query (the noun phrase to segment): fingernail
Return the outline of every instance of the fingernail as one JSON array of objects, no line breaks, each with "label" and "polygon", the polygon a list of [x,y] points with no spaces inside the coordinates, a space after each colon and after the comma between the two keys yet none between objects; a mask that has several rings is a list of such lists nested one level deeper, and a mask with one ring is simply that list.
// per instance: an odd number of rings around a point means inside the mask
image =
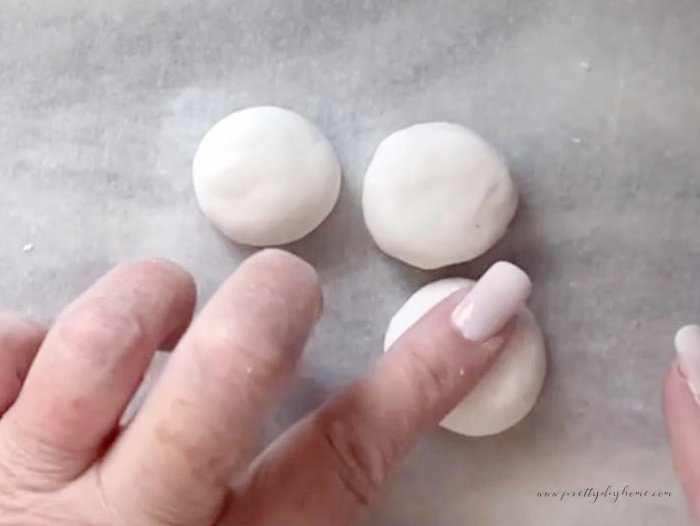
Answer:
[{"label": "fingernail", "polygon": [[700,326],[696,325],[688,325],[679,330],[675,337],[675,345],[679,360],[679,366],[694,397],[700,404]]},{"label": "fingernail", "polygon": [[483,342],[493,337],[515,316],[530,294],[532,286],[530,279],[523,270],[509,262],[501,261],[491,266],[457,307],[451,317],[452,325],[467,340],[478,342]]}]

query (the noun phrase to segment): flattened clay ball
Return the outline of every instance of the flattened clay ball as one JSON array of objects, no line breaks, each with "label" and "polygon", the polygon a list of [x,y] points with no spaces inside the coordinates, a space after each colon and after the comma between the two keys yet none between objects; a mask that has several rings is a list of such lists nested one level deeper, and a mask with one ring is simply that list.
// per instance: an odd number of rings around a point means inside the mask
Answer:
[{"label": "flattened clay ball", "polygon": [[[545,346],[541,330],[533,315],[527,308],[523,307],[516,320],[514,331],[501,355],[475,387],[440,424],[444,428],[462,435],[475,437],[497,434],[517,424],[532,410],[539,396],[546,372]],[[461,278],[448,278],[431,283],[415,292],[392,318],[385,334],[384,347],[385,353],[402,334],[437,304],[459,289],[473,286],[473,281]]]},{"label": "flattened clay ball", "polygon": [[362,200],[365,222],[377,245],[389,255],[421,269],[432,269],[471,260],[486,252],[505,232],[517,209],[518,195],[505,162],[483,139],[469,129],[455,124],[439,122],[415,125],[395,132],[381,142],[365,175]]},{"label": "flattened clay ball", "polygon": [[232,114],[215,124],[202,139],[193,162],[194,188],[199,206],[212,224],[231,240],[247,245],[262,246],[280,245],[300,239],[318,227],[332,210],[338,198],[341,182],[341,167],[333,147],[317,128],[305,118],[291,111],[275,107],[253,107]]}]

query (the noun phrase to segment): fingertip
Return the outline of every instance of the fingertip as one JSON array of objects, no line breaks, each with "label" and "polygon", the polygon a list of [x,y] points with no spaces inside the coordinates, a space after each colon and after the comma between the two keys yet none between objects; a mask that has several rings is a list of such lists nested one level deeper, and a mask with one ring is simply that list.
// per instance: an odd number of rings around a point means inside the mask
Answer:
[{"label": "fingertip", "polygon": [[674,344],[679,355],[688,352],[692,352],[699,348],[700,348],[700,326],[692,324],[691,325],[687,325],[678,330],[674,338]]},{"label": "fingertip", "polygon": [[309,281],[318,284],[320,280],[315,268],[308,262],[300,257],[287,251],[275,248],[266,248],[254,254],[247,259],[244,264],[249,265],[264,265],[276,268],[286,273],[291,273]]},{"label": "fingertip", "polygon": [[196,298],[197,290],[196,282],[190,272],[182,266],[171,260],[159,257],[153,257],[125,263],[115,269],[121,271],[126,270],[129,274],[133,273],[137,276],[143,276],[144,279],[149,279],[156,276],[162,279],[170,281],[178,290],[188,297],[192,298]]},{"label": "fingertip", "polygon": [[197,286],[195,280],[188,270],[174,261],[160,257],[150,257],[123,263],[114,268],[104,279],[111,275],[120,275],[120,279],[134,284],[134,287],[139,288],[146,284],[152,289],[155,282],[160,293],[166,292],[171,295],[168,301],[176,311],[172,313],[173,327],[159,344],[159,350],[170,351],[174,349],[190,323],[196,306],[197,298]]},{"label": "fingertip", "polygon": [[687,325],[679,330],[675,337],[675,344],[677,355],[679,373],[685,378],[685,383],[695,399],[700,405],[700,326],[694,325]]},{"label": "fingertip", "polygon": [[510,276],[508,281],[518,289],[522,289],[522,294],[525,299],[529,296],[532,290],[532,281],[529,275],[519,266],[509,261],[503,260],[499,260],[490,267],[489,271],[497,274]]},{"label": "fingertip", "polygon": [[242,264],[238,271],[244,273],[250,272],[255,281],[265,281],[269,283],[284,282],[285,287],[290,287],[300,298],[310,302],[317,318],[319,316],[323,306],[323,298],[320,278],[315,268],[305,260],[289,252],[275,248],[267,248],[252,255]]},{"label": "fingertip", "polygon": [[532,288],[532,283],[528,275],[516,265],[506,261],[499,261],[490,267],[475,284],[451,315],[451,324],[465,339],[476,342],[484,342],[496,335],[510,321],[514,318],[530,296]]}]

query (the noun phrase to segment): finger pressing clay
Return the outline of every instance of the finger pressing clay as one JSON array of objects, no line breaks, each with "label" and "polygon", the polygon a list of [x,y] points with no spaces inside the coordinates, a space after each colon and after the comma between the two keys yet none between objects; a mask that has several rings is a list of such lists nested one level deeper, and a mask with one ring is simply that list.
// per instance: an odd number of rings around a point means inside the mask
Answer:
[{"label": "finger pressing clay", "polygon": [[[545,346],[541,331],[532,313],[523,306],[516,320],[513,332],[501,355],[487,373],[462,401],[440,424],[444,428],[462,435],[476,437],[496,434],[504,431],[520,422],[533,408],[539,396],[546,372]],[[414,324],[436,305],[459,289],[472,287],[475,282],[462,278],[448,278],[431,283],[415,292],[392,318],[387,329],[384,342],[385,352]]]},{"label": "finger pressing clay", "polygon": [[194,187],[199,205],[212,224],[234,242],[256,246],[269,246],[285,244],[300,239],[318,227],[332,210],[338,198],[341,182],[341,167],[333,147],[315,126],[303,117],[291,111],[275,107],[254,107],[231,114],[213,126],[201,141],[193,162]]},{"label": "finger pressing clay", "polygon": [[451,123],[426,123],[412,126],[393,133],[379,145],[365,176],[362,201],[365,222],[377,245],[386,253],[406,263],[422,269],[433,269],[474,259],[489,249],[505,232],[517,209],[518,195],[506,165],[499,155],[481,138],[469,129]]}]

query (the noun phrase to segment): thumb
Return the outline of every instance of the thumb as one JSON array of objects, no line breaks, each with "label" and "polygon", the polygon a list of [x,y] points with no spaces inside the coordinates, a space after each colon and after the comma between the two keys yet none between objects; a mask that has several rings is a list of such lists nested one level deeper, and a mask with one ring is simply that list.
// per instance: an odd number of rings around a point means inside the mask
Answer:
[{"label": "thumb", "polygon": [[686,326],[676,334],[677,362],[666,375],[664,389],[664,410],[668,428],[674,465],[689,503],[692,516],[700,524],[700,326]]}]

